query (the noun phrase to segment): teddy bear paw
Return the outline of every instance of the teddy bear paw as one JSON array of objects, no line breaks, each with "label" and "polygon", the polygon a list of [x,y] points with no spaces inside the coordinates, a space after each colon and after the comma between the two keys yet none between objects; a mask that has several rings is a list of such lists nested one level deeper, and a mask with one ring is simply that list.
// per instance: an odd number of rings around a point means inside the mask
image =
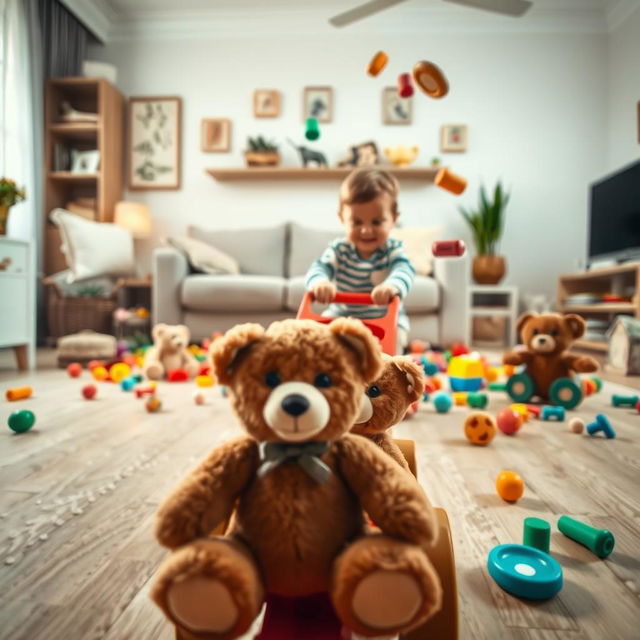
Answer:
[{"label": "teddy bear paw", "polygon": [[145,372],[148,379],[153,380],[160,380],[163,378],[164,372],[162,365],[158,364],[151,364],[147,366]]}]

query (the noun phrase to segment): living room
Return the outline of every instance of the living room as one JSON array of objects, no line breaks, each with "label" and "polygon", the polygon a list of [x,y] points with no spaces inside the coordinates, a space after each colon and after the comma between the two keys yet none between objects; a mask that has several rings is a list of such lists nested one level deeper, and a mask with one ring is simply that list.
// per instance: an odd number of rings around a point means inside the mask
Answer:
[{"label": "living room", "polygon": [[[7,637],[172,638],[173,626],[148,597],[165,552],[152,534],[155,512],[175,485],[209,450],[242,433],[223,384],[208,387],[207,350],[217,340],[231,340],[234,325],[296,318],[307,285],[306,272],[334,238],[345,235],[338,190],[351,170],[371,165],[396,177],[398,217],[390,237],[401,241],[417,275],[404,303],[411,327],[399,350],[424,366],[424,397],[394,429],[394,436],[414,442],[417,477],[432,502],[448,514],[454,580],[445,581],[441,636],[421,627],[400,637],[634,637],[640,622],[635,605],[640,545],[636,433],[640,382],[640,212],[629,208],[640,170],[640,7],[633,0],[414,0],[368,3],[356,13],[330,21],[359,5],[355,0],[298,1],[166,0],[4,0],[2,16],[2,151],[0,155],[6,234],[2,236],[0,374],[5,391],[0,515],[6,524],[0,581],[9,597],[0,610]],[[554,520],[564,514],[616,535],[616,551],[602,560],[555,530],[545,557],[555,558],[565,575],[563,591],[539,604],[506,590],[487,567],[487,553],[499,543],[521,543],[523,519]],[[541,397],[513,428],[502,415],[520,395],[513,366],[542,330],[524,325],[552,312],[579,314],[584,320],[567,344],[580,400]],[[187,372],[187,382],[151,381],[148,358],[159,325],[186,325],[191,365],[164,367]],[[491,446],[476,446],[464,428],[482,402],[498,430]],[[483,362],[483,399],[454,388],[454,366]],[[517,470],[526,495],[505,502],[493,486],[503,469]],[[487,226],[497,210],[498,228],[473,229],[461,211],[482,216]],[[186,626],[177,638],[207,637]],[[248,630],[227,637],[255,637],[261,621]],[[145,134],[155,122],[160,136],[147,144]],[[114,364],[129,367],[123,378],[110,373]],[[616,211],[611,195],[628,194]]]}]

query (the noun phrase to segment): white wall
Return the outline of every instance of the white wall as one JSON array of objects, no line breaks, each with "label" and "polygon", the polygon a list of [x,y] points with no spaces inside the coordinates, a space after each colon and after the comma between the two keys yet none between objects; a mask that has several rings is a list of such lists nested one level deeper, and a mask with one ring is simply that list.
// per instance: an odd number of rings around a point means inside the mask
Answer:
[{"label": "white wall", "polygon": [[[127,95],[178,95],[183,97],[183,185],[181,191],[132,193],[126,197],[150,203],[154,217],[154,237],[147,250],[166,234],[182,234],[189,222],[214,227],[268,225],[290,219],[314,226],[335,227],[337,182],[215,182],[203,169],[214,166],[243,166],[242,153],[247,135],[261,133],[283,142],[284,164],[298,166],[297,154],[284,140],[285,136],[304,142],[301,114],[302,89],[306,85],[333,85],[335,121],[322,127],[322,139],[311,145],[325,152],[334,164],[350,145],[374,138],[381,147],[402,143],[420,145],[419,165],[439,153],[439,128],[444,122],[469,124],[469,152],[444,155],[444,163],[470,180],[467,191],[460,199],[433,186],[411,183],[403,184],[400,202],[404,226],[445,224],[449,237],[469,238],[456,206],[476,203],[480,181],[492,185],[500,177],[512,191],[502,249],[508,260],[507,284],[518,284],[523,292],[554,294],[557,274],[578,268],[586,253],[587,183],[605,172],[607,143],[607,35],[450,34],[388,37],[351,35],[347,29],[320,37],[267,36],[263,39],[234,37],[205,40],[119,42],[92,48],[89,57],[113,62],[119,69],[118,86]],[[381,90],[420,59],[432,60],[447,73],[451,89],[447,97],[437,102],[420,94],[414,98],[414,124],[408,127],[381,125]],[[234,125],[231,154],[205,154],[200,151],[200,120],[206,117],[230,117]],[[255,119],[252,114],[252,91],[258,87],[281,89],[284,99],[282,116],[276,120]],[[380,78],[370,79],[363,71],[371,55],[382,47],[389,53],[391,62]]]}]

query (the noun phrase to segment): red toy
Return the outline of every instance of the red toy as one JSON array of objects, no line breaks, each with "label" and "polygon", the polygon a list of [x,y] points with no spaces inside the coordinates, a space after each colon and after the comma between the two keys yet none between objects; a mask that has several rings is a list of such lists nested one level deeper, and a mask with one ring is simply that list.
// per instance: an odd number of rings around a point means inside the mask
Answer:
[{"label": "red toy", "polygon": [[167,377],[168,382],[183,382],[188,380],[189,376],[187,372],[183,369],[175,369],[168,372]]},{"label": "red toy", "polygon": [[399,97],[403,98],[407,98],[412,96],[414,92],[411,79],[411,75],[408,73],[403,73],[398,76],[397,84],[398,92]]},{"label": "red toy", "polygon": [[444,257],[461,256],[465,253],[466,247],[462,240],[450,240],[446,241],[437,241],[432,244],[432,252],[435,257]]},{"label": "red toy", "polygon": [[510,408],[505,408],[498,413],[497,418],[497,427],[506,435],[515,435],[522,425],[523,421],[523,416],[519,413]]},{"label": "red toy", "polygon": [[98,360],[92,360],[88,363],[87,367],[89,371],[93,371],[93,369],[99,366],[104,367],[105,365],[106,364],[102,361]]},{"label": "red toy", "polygon": [[145,386],[139,386],[133,389],[136,397],[136,398],[140,398],[145,395],[149,395],[151,396],[155,395],[156,391],[156,386],[151,384]]},{"label": "red toy", "polygon": [[83,368],[81,364],[77,362],[72,362],[67,367],[67,372],[70,377],[75,378],[79,377],[82,373]]},{"label": "red toy", "polygon": [[82,394],[85,399],[90,400],[94,399],[97,394],[97,389],[96,385],[92,384],[88,384],[82,387]]},{"label": "red toy", "polygon": [[451,348],[451,355],[455,357],[456,356],[458,356],[470,353],[468,348],[466,345],[459,343],[455,343]]}]

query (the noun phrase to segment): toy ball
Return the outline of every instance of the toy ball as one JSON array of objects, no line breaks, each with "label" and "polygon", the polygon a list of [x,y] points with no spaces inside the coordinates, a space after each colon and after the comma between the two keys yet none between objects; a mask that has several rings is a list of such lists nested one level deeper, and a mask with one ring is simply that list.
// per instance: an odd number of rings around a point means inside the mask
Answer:
[{"label": "toy ball", "polygon": [[196,390],[193,394],[193,399],[196,405],[201,405],[205,404],[206,398],[205,394],[204,392],[200,390]]},{"label": "toy ball", "polygon": [[497,413],[497,427],[506,435],[515,435],[522,425],[523,421],[523,416],[519,413],[510,408],[506,408]]},{"label": "toy ball", "polygon": [[496,382],[498,378],[499,372],[497,368],[495,367],[488,367],[485,372],[485,377],[488,382]]},{"label": "toy ball", "polygon": [[128,376],[130,377],[125,378],[120,382],[120,386],[123,391],[131,391],[138,382],[133,376]]},{"label": "toy ball", "polygon": [[451,355],[455,357],[466,354],[469,354],[469,350],[467,346],[458,342],[451,347]]},{"label": "toy ball", "polygon": [[442,382],[439,378],[435,377],[430,377],[429,382],[433,387],[436,390],[440,390],[442,387]]},{"label": "toy ball", "polygon": [[438,366],[434,363],[423,359],[422,364],[423,369],[426,376],[435,376],[438,372]]},{"label": "toy ball", "polygon": [[195,382],[197,386],[202,387],[208,387],[213,386],[214,382],[212,377],[208,375],[200,375],[195,378]]},{"label": "toy ball", "polygon": [[92,369],[92,374],[95,380],[102,381],[106,380],[109,375],[107,369],[103,366],[97,366]]},{"label": "toy ball", "polygon": [[92,360],[88,363],[87,368],[91,371],[93,371],[96,367],[103,366],[104,366],[104,362],[99,360]]},{"label": "toy ball", "polygon": [[129,366],[123,362],[119,362],[112,365],[109,370],[109,376],[115,383],[119,383],[123,380],[131,375],[131,370]]},{"label": "toy ball", "polygon": [[146,410],[150,413],[159,412],[162,406],[161,402],[157,396],[154,395],[149,397],[145,403]]},{"label": "toy ball", "polygon": [[578,417],[574,417],[569,421],[568,426],[569,430],[574,433],[579,434],[583,432],[585,427],[585,421]]},{"label": "toy ball", "polygon": [[409,346],[409,350],[411,354],[421,354],[425,352],[428,348],[428,344],[421,340],[415,339],[410,342]]},{"label": "toy ball", "polygon": [[127,353],[122,356],[123,362],[127,364],[131,368],[135,367],[137,364],[137,356],[134,356],[136,355],[129,353]]},{"label": "toy ball", "polygon": [[520,475],[513,471],[501,471],[496,478],[496,490],[502,499],[508,502],[515,502],[522,497],[525,485],[524,481]]},{"label": "toy ball", "polygon": [[82,373],[83,369],[81,364],[77,362],[69,364],[66,369],[69,376],[73,378],[79,377]]},{"label": "toy ball", "polygon": [[23,433],[31,429],[35,422],[35,414],[29,410],[18,410],[9,415],[8,421],[8,425],[11,430],[17,433]]},{"label": "toy ball", "polygon": [[168,372],[167,377],[168,382],[182,382],[187,381],[189,377],[187,372],[183,369],[175,369]]},{"label": "toy ball", "polygon": [[88,384],[83,386],[81,391],[84,398],[88,400],[91,400],[95,398],[97,394],[97,387],[93,384]]},{"label": "toy ball", "polygon": [[450,395],[444,392],[439,392],[434,395],[433,404],[435,408],[438,413],[448,413],[453,405],[453,401]]},{"label": "toy ball", "polygon": [[464,429],[466,438],[474,445],[485,446],[489,444],[493,439],[497,430],[495,419],[488,413],[479,411],[474,411],[468,415],[464,423]]}]

